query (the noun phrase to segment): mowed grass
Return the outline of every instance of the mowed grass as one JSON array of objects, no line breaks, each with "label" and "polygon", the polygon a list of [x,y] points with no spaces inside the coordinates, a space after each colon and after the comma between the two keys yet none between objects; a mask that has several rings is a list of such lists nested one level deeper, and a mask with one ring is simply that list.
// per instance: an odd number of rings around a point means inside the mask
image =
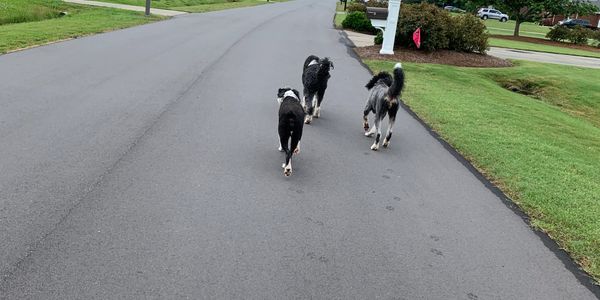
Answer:
[{"label": "mowed grass", "polygon": [[[546,232],[568,251],[583,268],[598,280],[600,275],[600,71],[591,69],[518,61],[513,68],[489,69],[464,68],[441,65],[406,63],[407,85],[404,95],[404,101],[437,132],[496,184],[531,217],[531,225]],[[534,98],[509,91],[501,87],[498,82],[513,82],[517,81],[534,82],[538,90]],[[395,62],[365,61],[373,71],[392,70]]]},{"label": "mowed grass", "polygon": [[348,12],[344,11],[344,5],[339,2],[337,2],[336,7],[336,13],[334,19],[334,23],[337,28],[341,28],[343,20],[346,18]]},{"label": "mowed grass", "polygon": [[[488,19],[484,21],[489,33],[497,35],[508,35],[512,36],[514,31],[515,25],[515,21],[511,20],[506,22],[502,22],[495,20]],[[541,26],[537,24],[529,22],[523,22],[520,27],[520,36],[524,36],[538,38],[545,38],[545,36],[550,29],[550,27],[545,26]]]},{"label": "mowed grass", "polygon": [[509,40],[498,38],[489,38],[489,45],[493,47],[498,47],[515,49],[535,51],[542,52],[558,54],[572,55],[579,56],[587,57],[600,58],[600,53],[596,52],[583,50],[564,47],[555,46],[540,44],[518,41]]},{"label": "mowed grass", "polygon": [[22,0],[4,0],[0,2],[0,25],[44,20],[59,17],[61,11],[62,1],[58,0],[30,0],[26,1]]},{"label": "mowed grass", "polygon": [[[119,29],[163,19],[155,16],[145,17],[142,13],[123,10],[68,4],[60,1],[37,1],[57,4],[54,9],[68,12],[66,16],[47,19],[40,21],[26,22],[11,24],[5,24],[0,26],[0,54],[13,50],[20,49],[56,41]],[[17,2],[24,3],[28,1],[17,0]]]},{"label": "mowed grass", "polygon": [[[152,7],[155,8],[166,9],[197,13],[222,10],[234,8],[247,7],[271,3],[284,2],[288,0],[234,0],[236,1],[228,0],[152,0]],[[145,6],[146,0],[103,0],[101,1],[139,6]]]}]

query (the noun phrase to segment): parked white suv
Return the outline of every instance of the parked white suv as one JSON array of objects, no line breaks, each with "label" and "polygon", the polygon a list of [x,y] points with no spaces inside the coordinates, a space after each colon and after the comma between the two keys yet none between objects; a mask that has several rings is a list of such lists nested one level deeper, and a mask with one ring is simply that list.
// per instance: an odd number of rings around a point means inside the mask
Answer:
[{"label": "parked white suv", "polygon": [[504,14],[496,9],[482,8],[478,10],[477,16],[484,20],[488,19],[496,19],[502,21],[500,22],[505,22],[509,19],[508,15]]}]

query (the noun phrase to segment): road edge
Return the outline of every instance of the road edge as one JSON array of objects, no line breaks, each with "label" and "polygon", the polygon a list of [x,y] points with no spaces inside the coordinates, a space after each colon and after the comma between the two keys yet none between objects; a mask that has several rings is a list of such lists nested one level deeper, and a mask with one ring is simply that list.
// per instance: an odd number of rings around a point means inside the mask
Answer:
[{"label": "road edge", "polygon": [[[600,300],[600,284],[596,283],[593,277],[588,274],[565,250],[560,247],[558,243],[554,240],[545,232],[535,229],[531,224],[529,216],[499,188],[486,177],[467,159],[438,134],[427,122],[422,119],[400,98],[400,104],[403,110],[423,126],[430,135],[437,141],[468,170],[510,210],[518,216],[527,226],[533,233],[537,235],[545,246],[562,262],[566,269],[570,271],[579,282],[585,287],[595,296]],[[355,46],[344,31],[333,27],[338,30],[350,55],[354,58],[372,75],[375,75],[370,68],[366,65],[354,50]]]}]

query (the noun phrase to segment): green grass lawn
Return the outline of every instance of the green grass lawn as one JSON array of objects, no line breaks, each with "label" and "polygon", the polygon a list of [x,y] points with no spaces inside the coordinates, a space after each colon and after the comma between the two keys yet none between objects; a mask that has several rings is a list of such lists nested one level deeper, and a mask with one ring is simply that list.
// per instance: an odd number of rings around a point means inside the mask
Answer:
[{"label": "green grass lawn", "polygon": [[23,5],[17,9],[12,9],[9,17],[8,10],[0,12],[0,19],[8,19],[15,20],[12,16],[17,15],[34,5],[47,8],[39,8],[48,11],[66,11],[68,15],[61,17],[57,15],[50,14],[45,18],[21,18],[19,23],[12,22],[0,26],[0,54],[13,50],[25,48],[65,39],[98,33],[146,23],[162,19],[154,16],[146,17],[141,13],[114,9],[68,4],[61,1],[47,0],[3,0],[13,4]]},{"label": "green grass lawn", "polygon": [[[175,10],[195,13],[221,10],[234,8],[254,6],[263,4],[288,1],[286,0],[270,0],[268,3],[267,0],[239,0],[235,1],[227,0],[152,0],[152,7],[155,8]],[[145,6],[146,0],[102,0],[100,1],[140,6]]]},{"label": "green grass lawn", "polygon": [[[512,36],[514,31],[515,25],[515,21],[511,20],[504,22],[500,22],[497,20],[491,20],[489,19],[484,21],[489,33],[491,34],[504,35],[508,35]],[[545,26],[541,26],[534,23],[526,22],[521,24],[520,31],[520,36],[524,36],[538,38],[545,38],[545,36],[550,29],[550,27]]]},{"label": "green grass lawn", "polygon": [[[515,67],[494,69],[464,68],[442,65],[406,63],[407,83],[404,101],[438,133],[493,181],[529,215],[533,226],[546,232],[571,254],[584,268],[598,280],[600,276],[600,102],[600,74],[599,70],[518,61]],[[535,88],[535,98],[515,93],[502,88],[499,82],[530,82]],[[374,72],[392,69],[395,62],[365,61]]]},{"label": "green grass lawn", "polygon": [[495,47],[499,47],[516,49],[536,51],[543,52],[559,54],[563,54],[580,56],[600,58],[600,52],[596,52],[555,46],[540,44],[518,41],[509,40],[497,38],[489,38],[489,45]]},{"label": "green grass lawn", "polygon": [[336,7],[336,13],[334,17],[334,23],[337,29],[338,28],[342,28],[342,23],[345,18],[346,18],[347,14],[347,13],[344,9],[344,5],[339,2],[337,2]]}]

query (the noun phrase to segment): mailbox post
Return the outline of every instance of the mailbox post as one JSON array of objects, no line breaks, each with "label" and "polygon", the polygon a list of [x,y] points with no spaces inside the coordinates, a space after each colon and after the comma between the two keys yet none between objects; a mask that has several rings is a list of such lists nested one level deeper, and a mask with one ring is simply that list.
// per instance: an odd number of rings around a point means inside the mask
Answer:
[{"label": "mailbox post", "polygon": [[151,0],[146,0],[145,11],[145,15],[148,16],[150,15],[150,12]]},{"label": "mailbox post", "polygon": [[368,16],[371,20],[372,26],[382,31],[383,33],[383,42],[380,54],[394,55],[393,51],[400,9],[401,0],[388,0],[388,9],[382,8],[367,7],[367,12]]}]

